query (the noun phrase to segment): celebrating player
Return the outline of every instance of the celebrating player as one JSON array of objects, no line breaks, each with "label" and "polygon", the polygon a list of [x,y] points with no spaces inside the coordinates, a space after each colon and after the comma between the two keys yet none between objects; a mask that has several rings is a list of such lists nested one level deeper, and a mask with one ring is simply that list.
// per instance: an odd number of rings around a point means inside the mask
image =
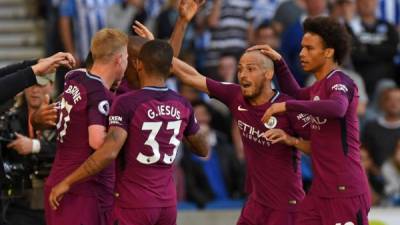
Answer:
[{"label": "celebrating player", "polygon": [[[279,83],[283,91],[297,99],[274,104],[266,111],[262,121],[268,121],[271,116],[283,112],[300,111],[311,114],[311,147],[305,151],[311,153],[314,176],[310,192],[301,205],[297,225],[343,225],[368,224],[367,216],[370,206],[367,178],[361,166],[359,131],[359,127],[357,115],[358,89],[354,82],[338,68],[349,49],[349,36],[343,26],[335,20],[325,17],[304,20],[304,34],[301,45],[300,59],[304,71],[314,74],[317,80],[310,88],[300,88],[280,55],[268,46],[256,46],[248,50],[261,50],[261,52],[274,60],[276,65]],[[277,140],[286,134],[276,134],[269,138]],[[272,135],[273,131],[266,135]]]},{"label": "celebrating player", "polygon": [[[281,143],[273,144],[262,136],[267,129],[280,128],[292,135],[297,133],[307,137],[307,129],[303,129],[304,123],[300,121],[302,117],[295,113],[277,115],[265,124],[260,122],[262,116],[266,109],[273,103],[289,100],[290,98],[272,89],[271,82],[274,73],[273,62],[258,51],[246,52],[241,58],[239,63],[238,78],[240,85],[221,83],[205,77],[188,65],[178,59],[174,59],[173,66],[173,73],[184,83],[217,98],[228,106],[237,121],[243,143],[247,165],[247,175],[246,190],[249,194],[249,199],[246,204],[239,219],[238,224],[256,224],[293,225],[297,206],[304,196],[302,188],[301,175],[299,164],[299,152],[293,148]],[[293,144],[299,148],[306,148],[307,142],[300,140]]]},{"label": "celebrating player", "polygon": [[117,167],[116,200],[113,212],[113,222],[120,225],[141,224],[176,224],[176,191],[173,179],[174,160],[181,140],[185,135],[197,154],[205,157],[209,151],[203,136],[198,132],[199,126],[196,122],[192,108],[189,102],[181,96],[165,87],[165,82],[169,75],[173,54],[172,49],[169,44],[158,40],[148,41],[141,49],[136,66],[140,83],[142,88],[117,97],[112,108],[109,119],[109,131],[104,144],[81,166],[52,190],[49,200],[54,210],[58,207],[63,194],[71,190],[74,184],[97,173],[107,166],[119,155],[119,163]]},{"label": "celebrating player", "polygon": [[[92,41],[91,47],[94,63],[90,72],[80,69],[69,72],[66,76],[66,82],[59,105],[59,119],[57,125],[57,150],[52,169],[45,186],[45,196],[48,197],[52,187],[81,165],[92,153],[100,147],[106,134],[107,119],[112,99],[112,94],[109,90],[112,84],[117,80],[121,80],[127,66],[128,55],[127,51],[128,37],[123,33],[114,29],[103,29],[96,33]],[[115,179],[115,171],[111,164],[97,176],[85,180],[72,186],[69,192],[63,200],[65,204],[56,211],[51,210],[47,201],[45,207],[46,221],[48,225],[68,225],[72,224],[99,225],[108,223],[113,203],[113,190]]]}]

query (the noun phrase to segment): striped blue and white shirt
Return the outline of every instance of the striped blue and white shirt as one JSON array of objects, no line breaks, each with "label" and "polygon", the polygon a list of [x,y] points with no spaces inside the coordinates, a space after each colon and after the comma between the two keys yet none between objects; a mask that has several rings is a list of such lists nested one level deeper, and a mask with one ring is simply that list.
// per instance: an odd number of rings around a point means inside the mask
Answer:
[{"label": "striped blue and white shirt", "polygon": [[73,26],[73,36],[76,53],[81,60],[83,60],[87,57],[90,47],[91,40],[95,33],[106,26],[107,10],[111,5],[120,1],[121,0],[62,0],[60,7],[60,16],[67,16],[71,18]]},{"label": "striped blue and white shirt", "polygon": [[400,24],[400,0],[379,0],[379,4],[377,8],[377,14],[378,18],[379,18],[395,25],[395,26],[399,26]]}]

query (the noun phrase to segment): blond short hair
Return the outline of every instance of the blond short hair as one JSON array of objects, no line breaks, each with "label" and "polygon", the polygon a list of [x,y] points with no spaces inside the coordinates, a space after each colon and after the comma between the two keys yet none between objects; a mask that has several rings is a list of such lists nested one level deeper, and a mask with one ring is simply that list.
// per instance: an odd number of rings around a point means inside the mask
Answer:
[{"label": "blond short hair", "polygon": [[100,60],[106,60],[119,51],[128,44],[128,36],[120,30],[109,28],[104,28],[97,32],[92,39],[91,43],[91,47],[90,49],[93,57],[93,61]]}]

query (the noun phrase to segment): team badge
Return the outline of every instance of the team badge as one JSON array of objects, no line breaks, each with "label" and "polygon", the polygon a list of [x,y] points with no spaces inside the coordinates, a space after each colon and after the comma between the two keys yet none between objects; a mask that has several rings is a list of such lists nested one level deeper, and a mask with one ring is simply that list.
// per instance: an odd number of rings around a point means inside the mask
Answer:
[{"label": "team badge", "polygon": [[267,123],[264,123],[264,126],[269,129],[272,129],[276,127],[277,123],[277,118],[273,116],[271,116]]},{"label": "team badge", "polygon": [[101,113],[106,116],[108,116],[110,110],[110,106],[107,100],[105,100],[101,101],[98,105],[98,109],[100,112]]}]

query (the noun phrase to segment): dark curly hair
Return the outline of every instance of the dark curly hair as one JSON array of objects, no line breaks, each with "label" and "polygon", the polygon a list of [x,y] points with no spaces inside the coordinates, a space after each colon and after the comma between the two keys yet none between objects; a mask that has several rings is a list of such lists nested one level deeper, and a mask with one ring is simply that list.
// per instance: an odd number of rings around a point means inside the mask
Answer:
[{"label": "dark curly hair", "polygon": [[334,59],[338,64],[342,64],[344,59],[350,50],[350,36],[345,27],[336,20],[332,18],[328,17],[316,17],[312,18],[308,18],[303,22],[304,33],[310,33],[315,34],[321,37],[324,43],[325,47],[334,49]]}]

